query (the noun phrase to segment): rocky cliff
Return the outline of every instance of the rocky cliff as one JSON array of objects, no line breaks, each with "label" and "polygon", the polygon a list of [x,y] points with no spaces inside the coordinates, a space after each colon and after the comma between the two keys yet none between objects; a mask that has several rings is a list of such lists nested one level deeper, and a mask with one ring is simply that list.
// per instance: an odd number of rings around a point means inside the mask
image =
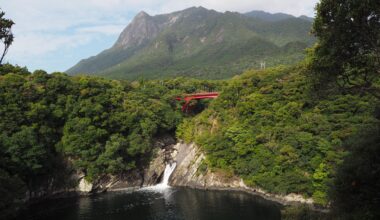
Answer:
[{"label": "rocky cliff", "polygon": [[[160,182],[161,180],[167,163],[175,162],[177,165],[169,180],[169,184],[173,186],[178,186],[195,188],[209,190],[235,190],[242,191],[261,196],[267,199],[285,204],[300,203],[313,204],[313,200],[301,196],[296,194],[282,195],[277,195],[269,193],[259,188],[254,188],[246,186],[243,180],[238,177],[220,170],[212,170],[208,169],[204,162],[205,156],[201,149],[193,143],[188,144],[181,142],[176,143],[174,137],[166,136],[157,139],[155,144],[157,149],[152,158],[151,162],[145,169],[133,171],[116,176],[109,175],[105,175],[93,182],[88,182],[83,174],[76,173],[71,176],[71,182],[76,182],[77,187],[71,187],[51,192],[47,195],[54,195],[71,192],[76,192],[83,195],[107,191],[128,190],[138,189],[142,187],[154,185]],[[39,193],[46,195],[43,190]]]},{"label": "rocky cliff", "polygon": [[123,30],[114,46],[115,47],[120,47],[124,49],[135,47],[139,46],[147,42],[156,37],[160,30],[159,26],[153,18],[149,15],[143,11],[136,15],[132,22]]},{"label": "rocky cliff", "polygon": [[176,152],[173,160],[177,162],[177,166],[170,178],[170,184],[174,186],[183,186],[202,189],[225,190],[237,190],[259,195],[269,200],[271,200],[285,204],[300,203],[313,204],[313,200],[296,194],[282,195],[277,195],[269,193],[259,188],[254,188],[246,186],[241,178],[226,173],[222,171],[212,171],[205,168],[204,163],[205,156],[199,147],[192,143],[191,144],[181,143],[177,143],[174,147]]}]

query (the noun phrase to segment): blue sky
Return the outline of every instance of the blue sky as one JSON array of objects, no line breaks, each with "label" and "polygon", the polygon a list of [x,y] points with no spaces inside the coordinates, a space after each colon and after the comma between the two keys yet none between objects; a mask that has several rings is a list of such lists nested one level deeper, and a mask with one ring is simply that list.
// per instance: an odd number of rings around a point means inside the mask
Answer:
[{"label": "blue sky", "polygon": [[2,10],[6,12],[6,17],[12,19],[16,24],[13,29],[15,39],[6,57],[6,62],[23,66],[27,66],[29,70],[43,69],[49,72],[66,70],[81,60],[97,54],[103,50],[112,46],[121,32],[139,11],[143,10],[152,15],[171,12],[194,6],[202,6],[209,9],[213,9],[221,12],[228,11],[247,12],[253,10],[263,10],[269,12],[282,12],[292,14],[296,16],[303,15],[314,16],[314,6],[318,0],[189,0],[64,0],[0,0]]}]

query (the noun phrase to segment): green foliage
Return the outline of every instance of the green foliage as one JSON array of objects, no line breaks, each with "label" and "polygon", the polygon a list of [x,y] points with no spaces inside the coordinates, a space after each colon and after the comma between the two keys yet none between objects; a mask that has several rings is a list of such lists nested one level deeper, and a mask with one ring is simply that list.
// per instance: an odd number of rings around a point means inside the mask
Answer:
[{"label": "green foliage", "polygon": [[0,57],[0,65],[1,65],[4,58],[9,48],[9,47],[13,42],[14,37],[11,30],[14,23],[11,19],[8,19],[4,17],[5,13],[0,8],[0,40],[2,43],[4,48]]},{"label": "green foliage", "polygon": [[16,175],[11,175],[6,171],[2,169],[0,169],[0,187],[1,185],[0,192],[1,196],[0,203],[0,211],[1,209],[0,219],[3,219],[4,216],[8,217],[13,216],[17,206],[21,204],[22,202],[21,200],[25,194],[25,183]]},{"label": "green foliage", "polygon": [[153,150],[153,140],[162,133],[172,133],[182,119],[180,104],[174,98],[175,96],[200,90],[215,90],[224,82],[194,80],[182,78],[162,81],[143,81],[130,83],[123,81],[112,81],[98,78],[82,77],[70,77],[62,73],[56,73],[48,74],[40,69],[30,74],[26,69],[7,64],[0,67],[0,174],[0,188],[6,191],[0,199],[0,209],[6,208],[24,199],[26,193],[38,189],[47,181],[55,187],[68,185],[67,180],[62,175],[71,173],[64,164],[70,163],[76,171],[82,171],[89,180],[95,180],[107,174],[112,174],[116,175],[136,169],[142,169],[149,163]]},{"label": "green foliage", "polygon": [[[220,169],[229,174],[241,176],[247,185],[260,187],[268,191],[281,194],[296,193],[313,198],[316,203],[324,206],[329,204],[329,185],[334,184],[330,196],[336,216],[346,219],[379,219],[379,121],[374,115],[379,100],[367,93],[379,98],[380,41],[379,0],[323,0],[317,6],[317,15],[313,28],[318,42],[310,52],[306,68],[303,64],[289,68],[280,66],[263,71],[250,71],[229,81],[208,81],[183,78],[149,81],[143,78],[165,78],[188,75],[200,78],[225,78],[257,65],[264,59],[269,66],[293,63],[302,59],[302,50],[313,42],[313,38],[305,37],[311,23],[303,19],[289,18],[271,22],[230,13],[221,14],[200,9],[190,9],[196,15],[189,20],[183,19],[157,34],[156,38],[132,48],[112,48],[75,66],[70,72],[96,72],[111,78],[141,79],[133,83],[85,77],[69,77],[62,73],[47,74],[43,69],[31,73],[25,68],[6,64],[0,66],[0,203],[1,217],[11,212],[15,204],[21,203],[25,195],[41,186],[41,180],[53,180],[52,185],[65,182],[61,173],[67,173],[65,163],[72,163],[75,169],[83,172],[89,180],[95,180],[106,174],[120,174],[146,166],[152,157],[154,138],[161,134],[176,131],[177,136],[187,142],[194,141],[204,149],[207,158],[198,169],[198,174]],[[180,104],[172,97],[198,91],[222,91],[218,99],[209,103],[210,107],[197,116],[184,118],[179,110]],[[0,64],[14,38],[10,30],[14,22],[3,18],[4,13],[0,12],[0,39],[6,45]],[[300,209],[286,208],[283,212],[285,219],[323,219],[323,215],[312,215],[306,206]],[[317,94],[322,91],[329,95],[322,97]],[[201,101],[202,106],[208,106],[209,102]],[[345,90],[336,90],[336,84]],[[194,28],[201,29],[201,35]]]},{"label": "green foliage", "polygon": [[328,201],[328,187],[335,174],[335,167],[341,162],[346,150],[342,143],[357,132],[359,126],[369,126],[377,123],[376,119],[372,116],[376,100],[371,97],[336,93],[324,99],[315,99],[304,72],[308,71],[302,66],[291,68],[285,68],[281,67],[264,71],[251,71],[229,81],[218,98],[212,102],[209,108],[194,118],[186,120],[180,124],[177,130],[177,136],[187,142],[194,141],[203,148],[207,156],[207,164],[215,168],[221,168],[227,170],[233,170],[234,174],[241,176],[248,185],[260,187],[271,192],[283,194],[298,193],[314,199],[317,204],[326,205]]},{"label": "green foliage", "polygon": [[[300,18],[281,19],[276,21],[268,21],[250,17],[235,13],[220,13],[202,8],[191,8],[174,14],[160,15],[149,17],[152,26],[159,26],[157,32],[148,33],[144,36],[147,40],[139,45],[120,46],[126,33],[123,32],[115,46],[95,56],[82,61],[67,71],[70,74],[80,74],[99,75],[107,78],[136,80],[141,78],[150,79],[167,79],[180,76],[185,76],[203,79],[224,79],[240,73],[247,69],[260,68],[260,61],[265,61],[268,67],[283,64],[293,64],[303,59],[305,48],[313,43],[315,39],[308,34],[311,28],[311,22]],[[140,33],[141,30],[130,27],[127,31],[131,34]],[[172,24],[172,16],[183,17]],[[142,22],[136,18],[135,23]]]},{"label": "green foliage", "polygon": [[363,126],[362,130],[356,135],[352,137],[345,144],[350,151],[342,164],[338,167],[337,174],[332,187],[330,197],[332,201],[332,205],[335,216],[344,219],[379,219],[380,215],[379,207],[380,205],[380,194],[379,190],[380,184],[380,130],[378,126],[370,127]]},{"label": "green foliage", "polygon": [[338,85],[348,91],[353,92],[368,92],[380,98],[380,90],[378,87],[380,63],[380,43],[378,39],[380,38],[380,24],[379,20],[380,12],[380,2],[377,0],[367,0],[363,1],[355,0],[323,0],[316,6],[317,14],[313,28],[313,32],[318,39],[318,41],[311,56],[312,79],[316,87],[323,90],[328,85]]}]

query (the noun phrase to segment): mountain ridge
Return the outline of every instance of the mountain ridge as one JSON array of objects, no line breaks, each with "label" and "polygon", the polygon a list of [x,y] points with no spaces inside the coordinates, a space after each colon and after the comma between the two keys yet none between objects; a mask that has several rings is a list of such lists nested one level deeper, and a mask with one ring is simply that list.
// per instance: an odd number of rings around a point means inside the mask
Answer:
[{"label": "mountain ridge", "polygon": [[305,15],[302,15],[297,17],[289,14],[283,13],[271,13],[260,10],[255,10],[248,12],[244,13],[244,15],[251,17],[253,17],[268,21],[278,21],[287,19],[292,18],[298,18],[303,19],[309,21],[313,21],[314,19]]},{"label": "mountain ridge", "polygon": [[[303,49],[311,45],[315,40],[308,35],[312,22],[289,15],[275,21],[270,21],[250,15],[227,11],[223,13],[201,7],[192,7],[184,10],[171,13],[152,16],[143,11],[139,12],[121,33],[119,37],[113,46],[97,55],[81,61],[66,72],[72,75],[83,74],[102,76],[108,78],[135,80],[141,78],[167,78],[175,76],[189,76],[199,78],[222,79],[238,74],[249,68],[257,67],[259,63],[265,61],[268,66],[298,62],[302,57]],[[299,44],[290,51],[286,49],[288,43]]]}]

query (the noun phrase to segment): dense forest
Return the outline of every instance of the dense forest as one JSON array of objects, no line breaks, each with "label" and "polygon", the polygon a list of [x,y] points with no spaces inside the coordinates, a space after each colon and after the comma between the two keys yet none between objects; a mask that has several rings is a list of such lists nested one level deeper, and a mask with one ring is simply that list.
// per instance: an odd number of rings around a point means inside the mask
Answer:
[{"label": "dense forest", "polygon": [[150,160],[153,150],[152,143],[154,138],[161,133],[173,133],[176,127],[181,121],[183,116],[180,110],[180,104],[173,97],[180,94],[192,92],[199,88],[217,89],[222,83],[217,81],[211,82],[181,78],[163,81],[143,81],[131,83],[120,81],[113,81],[90,77],[70,77],[62,73],[55,73],[49,74],[39,70],[32,73],[23,68],[6,64],[0,67],[0,128],[1,132],[0,139],[0,187],[1,192],[0,209],[4,210],[14,205],[12,201],[21,202],[27,196],[47,182],[57,188],[64,184],[78,184],[67,182],[65,174],[73,169],[84,173],[88,181],[93,181],[105,174],[117,174],[143,168]]},{"label": "dense forest", "polygon": [[322,99],[314,95],[304,73],[306,69],[302,65],[291,68],[279,68],[262,71],[249,71],[244,74],[229,81],[228,85],[224,87],[221,96],[213,102],[209,108],[195,117],[184,121],[177,130],[178,137],[188,142],[194,141],[204,149],[207,154],[207,160],[203,168],[219,169],[226,170],[242,177],[249,186],[258,187],[280,194],[300,193],[313,198],[316,203],[323,205],[328,204],[328,185],[336,175],[335,169],[347,152],[344,142],[364,129],[375,127],[379,121],[374,116],[377,100],[369,95],[359,95],[343,94],[337,91],[330,91],[328,97]]},{"label": "dense forest", "polygon": [[[62,73],[47,73],[41,70],[30,72],[25,68],[5,64],[0,66],[0,209],[10,212],[28,198],[35,196],[31,193],[46,183],[58,188],[60,184],[77,184],[68,182],[64,175],[73,170],[82,172],[90,182],[96,180],[105,174],[118,174],[143,168],[149,162],[155,149],[153,145],[154,139],[162,134],[172,134],[185,141],[197,143],[207,156],[199,171],[216,170],[241,177],[247,185],[278,194],[298,193],[314,200],[317,205],[330,208],[332,217],[346,219],[378,219],[380,202],[380,134],[380,71],[380,5],[379,1],[333,0],[323,0],[317,6],[317,14],[312,31],[318,40],[314,47],[308,50],[307,58],[298,65],[277,67],[259,71],[250,70],[227,81],[212,81],[183,78],[147,81],[143,80],[130,82],[92,77],[72,77]],[[200,103],[207,108],[199,114],[183,114],[180,110],[181,103],[173,97],[202,90],[217,90],[221,95],[213,101]],[[8,214],[1,210],[2,215]]]},{"label": "dense forest", "polygon": [[380,46],[380,3],[376,1],[341,1],[325,0],[317,5],[317,15],[312,30],[319,40],[310,51],[305,61],[296,66],[284,68],[279,67],[265,71],[250,71],[229,81],[219,98],[213,102],[208,109],[192,119],[185,119],[177,130],[178,137],[198,143],[208,155],[202,170],[211,169],[221,169],[242,177],[248,185],[263,188],[272,192],[284,194],[292,192],[301,193],[308,197],[312,197],[316,203],[332,207],[333,218],[354,219],[377,219],[380,215],[378,208],[380,204],[379,160],[380,156],[379,138]]}]

